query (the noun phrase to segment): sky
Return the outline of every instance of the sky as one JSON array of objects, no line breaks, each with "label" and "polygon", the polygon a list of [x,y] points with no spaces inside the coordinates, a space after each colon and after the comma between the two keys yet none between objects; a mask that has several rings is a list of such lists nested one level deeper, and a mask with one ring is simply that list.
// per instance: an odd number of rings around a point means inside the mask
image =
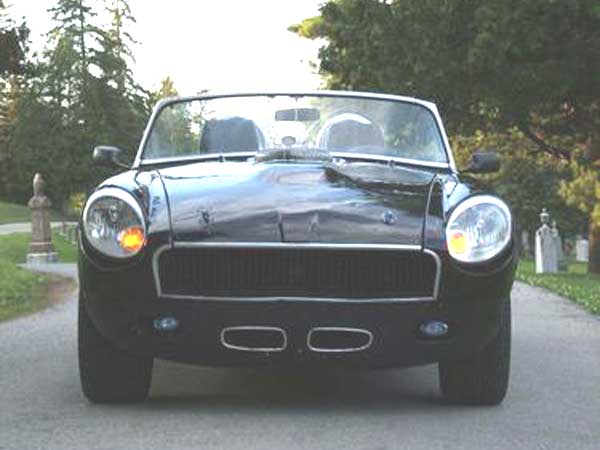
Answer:
[{"label": "sky", "polygon": [[[321,0],[129,0],[136,22],[129,31],[139,43],[133,49],[136,60],[132,67],[136,78],[146,89],[156,89],[166,76],[171,76],[180,95],[192,95],[204,89],[227,92],[289,90],[313,90],[319,88],[321,80],[308,63],[316,61],[320,43],[301,38],[287,31],[287,27],[305,18],[317,15]],[[48,10],[56,0],[12,0],[11,15],[16,19],[25,16],[32,33],[33,48],[42,48],[46,39],[42,36],[52,27]]]}]

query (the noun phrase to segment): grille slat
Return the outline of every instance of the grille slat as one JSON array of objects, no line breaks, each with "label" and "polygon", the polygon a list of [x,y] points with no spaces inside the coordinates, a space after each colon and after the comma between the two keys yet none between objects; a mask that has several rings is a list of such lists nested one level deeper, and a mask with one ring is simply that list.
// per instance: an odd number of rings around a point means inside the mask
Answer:
[{"label": "grille slat", "polygon": [[221,247],[175,248],[163,252],[157,261],[162,294],[207,297],[301,297],[359,299],[432,297],[436,278],[436,264],[432,256],[417,250],[382,250],[372,251],[361,249],[318,249],[296,248],[292,246],[281,248],[233,248]]}]

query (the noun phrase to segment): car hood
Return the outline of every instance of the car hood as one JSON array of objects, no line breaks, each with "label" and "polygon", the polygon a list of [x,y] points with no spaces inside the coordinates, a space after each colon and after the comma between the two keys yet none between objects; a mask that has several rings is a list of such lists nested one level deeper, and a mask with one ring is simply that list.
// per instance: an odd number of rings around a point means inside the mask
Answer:
[{"label": "car hood", "polygon": [[375,164],[356,163],[341,165],[323,162],[303,162],[207,162],[160,169],[170,207],[173,238],[178,241],[251,242],[298,242],[321,243],[422,245],[423,225],[429,189],[436,172]]}]

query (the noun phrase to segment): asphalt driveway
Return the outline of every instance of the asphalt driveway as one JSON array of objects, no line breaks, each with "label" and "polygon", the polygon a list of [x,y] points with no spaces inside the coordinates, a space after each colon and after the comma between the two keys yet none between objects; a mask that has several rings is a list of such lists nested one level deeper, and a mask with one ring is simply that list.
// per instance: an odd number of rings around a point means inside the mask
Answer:
[{"label": "asphalt driveway", "polygon": [[[569,302],[539,289],[517,284],[513,294],[514,322],[513,368],[509,394],[502,406],[486,408],[448,406],[440,403],[435,366],[374,372],[347,372],[305,373],[265,370],[200,368],[163,362],[156,363],[150,401],[137,405],[98,406],[88,403],[80,393],[76,353],[76,297],[35,315],[0,324],[0,449],[224,449],[419,449],[529,449],[600,450],[600,321]],[[62,265],[58,269],[63,274],[73,273],[75,267]]]}]

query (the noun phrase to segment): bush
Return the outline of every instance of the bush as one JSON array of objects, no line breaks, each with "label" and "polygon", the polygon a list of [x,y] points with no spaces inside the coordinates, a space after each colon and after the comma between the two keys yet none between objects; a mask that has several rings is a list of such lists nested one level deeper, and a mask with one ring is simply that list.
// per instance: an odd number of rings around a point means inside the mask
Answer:
[{"label": "bush", "polygon": [[489,133],[477,132],[472,136],[459,136],[452,139],[453,151],[459,167],[465,167],[473,152],[480,149],[488,149],[498,152],[502,159],[502,167],[500,173],[479,177],[508,202],[520,227],[532,234],[540,225],[539,212],[545,207],[557,223],[563,236],[574,236],[578,234],[586,234],[587,224],[587,216],[577,209],[568,205],[560,193],[561,183],[570,179],[572,173],[567,162],[541,152],[535,152],[530,141],[522,133],[515,129],[510,129],[503,133]]},{"label": "bush", "polygon": [[67,213],[69,217],[78,218],[81,214],[87,197],[85,193],[79,192],[81,193],[75,193],[70,195],[68,203],[68,209]]}]

